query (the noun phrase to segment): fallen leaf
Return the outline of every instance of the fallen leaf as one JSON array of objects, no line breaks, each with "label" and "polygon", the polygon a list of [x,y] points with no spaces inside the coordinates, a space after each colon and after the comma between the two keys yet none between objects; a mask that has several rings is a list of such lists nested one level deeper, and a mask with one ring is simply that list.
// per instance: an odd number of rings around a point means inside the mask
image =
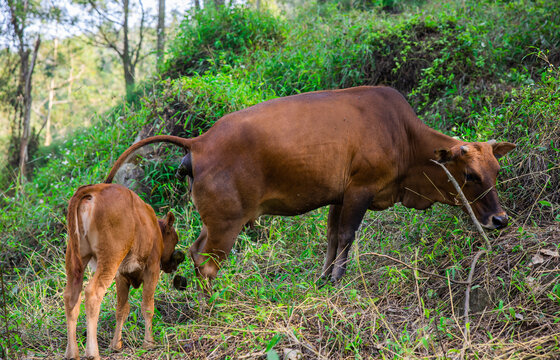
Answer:
[{"label": "fallen leaf", "polygon": [[536,265],[540,264],[544,262],[544,258],[539,254],[538,253],[534,255],[531,260],[531,265]]},{"label": "fallen leaf", "polygon": [[303,359],[303,355],[299,350],[288,348],[284,348],[283,351],[283,359],[286,360],[294,360]]},{"label": "fallen leaf", "polygon": [[556,251],[547,249],[540,249],[540,252],[545,255],[553,257],[560,257],[560,256],[557,250]]}]

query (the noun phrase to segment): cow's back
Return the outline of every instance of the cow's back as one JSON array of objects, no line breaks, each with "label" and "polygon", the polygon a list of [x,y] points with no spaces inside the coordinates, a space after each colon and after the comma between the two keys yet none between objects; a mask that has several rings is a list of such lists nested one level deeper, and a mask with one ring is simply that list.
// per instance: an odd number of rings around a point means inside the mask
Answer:
[{"label": "cow's back", "polygon": [[[222,188],[222,202],[224,192],[240,199],[251,207],[258,202],[260,213],[294,215],[325,205],[340,202],[345,189],[352,183],[362,183],[379,191],[393,183],[399,172],[400,165],[407,156],[402,149],[406,147],[409,129],[418,126],[419,121],[405,99],[395,90],[383,87],[360,87],[349,89],[309,93],[271,100],[226,116],[218,121],[206,134],[202,135],[192,147],[193,169],[195,181],[194,196],[212,196],[213,186]],[[201,184],[197,195],[196,182]]]}]

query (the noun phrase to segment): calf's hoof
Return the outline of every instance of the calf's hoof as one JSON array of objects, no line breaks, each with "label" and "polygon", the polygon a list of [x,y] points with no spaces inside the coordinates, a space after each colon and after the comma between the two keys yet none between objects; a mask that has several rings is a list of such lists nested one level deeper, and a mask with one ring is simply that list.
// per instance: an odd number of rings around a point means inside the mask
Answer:
[{"label": "calf's hoof", "polygon": [[80,356],[79,354],[77,342],[74,346],[70,345],[67,348],[64,355],[64,360],[80,360]]},{"label": "calf's hoof", "polygon": [[156,347],[156,343],[153,341],[149,340],[145,340],[143,343],[143,348],[149,350],[147,349],[152,349]]},{"label": "calf's hoof", "polygon": [[111,350],[118,352],[122,351],[123,344],[122,340],[118,340],[120,341],[112,341],[110,345]]}]

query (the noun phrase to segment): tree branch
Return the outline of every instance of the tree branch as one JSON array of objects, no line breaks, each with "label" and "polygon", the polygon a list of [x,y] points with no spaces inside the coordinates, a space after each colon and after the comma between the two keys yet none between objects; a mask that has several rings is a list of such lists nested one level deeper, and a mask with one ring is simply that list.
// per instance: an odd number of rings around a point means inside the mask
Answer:
[{"label": "tree branch", "polygon": [[461,188],[453,176],[446,167],[442,164],[434,160],[429,160],[441,167],[445,172],[456,190],[469,214],[478,231],[485,240],[487,249],[490,251],[493,249],[488,238],[479,222],[476,217],[469,203],[461,189]]},{"label": "tree branch", "polygon": [[88,2],[92,8],[102,19],[106,21],[117,25],[121,27],[123,26],[123,24],[117,20],[112,18],[107,15],[107,13],[101,11],[97,6],[96,2],[93,0],[89,0]]},{"label": "tree branch", "polygon": [[140,0],[139,1],[142,13],[139,32],[139,36],[140,38],[135,50],[134,53],[133,59],[131,59],[132,65],[135,69],[137,63],[139,59],[139,55],[142,45],[144,33],[145,12],[142,1]]}]

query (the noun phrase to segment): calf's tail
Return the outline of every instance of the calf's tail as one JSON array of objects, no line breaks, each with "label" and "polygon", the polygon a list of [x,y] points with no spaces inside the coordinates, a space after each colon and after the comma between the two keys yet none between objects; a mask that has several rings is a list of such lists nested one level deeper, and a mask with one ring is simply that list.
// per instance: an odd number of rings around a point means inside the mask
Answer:
[{"label": "calf's tail", "polygon": [[69,203],[67,214],[68,232],[68,236],[66,254],[67,289],[66,293],[70,295],[69,302],[70,307],[73,308],[79,297],[83,281],[85,266],[82,261],[80,250],[80,234],[78,226],[78,207],[83,198],[90,195],[87,192],[88,185],[79,188],[71,199]]},{"label": "calf's tail", "polygon": [[187,151],[189,150],[192,143],[193,139],[188,139],[175,136],[167,135],[158,135],[141,140],[137,142],[132,145],[126,150],[121,154],[113,166],[110,172],[105,181],[105,183],[111,183],[116,173],[121,166],[124,162],[133,152],[142,147],[149,144],[165,142],[174,144],[183,148]]}]

